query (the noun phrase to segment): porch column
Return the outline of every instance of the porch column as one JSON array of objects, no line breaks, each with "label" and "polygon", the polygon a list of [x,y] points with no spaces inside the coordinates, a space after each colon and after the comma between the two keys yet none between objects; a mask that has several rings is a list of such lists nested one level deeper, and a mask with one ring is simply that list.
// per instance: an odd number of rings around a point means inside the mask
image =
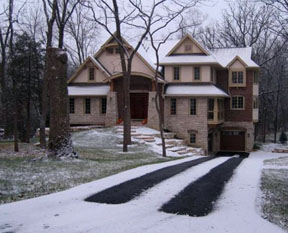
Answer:
[{"label": "porch column", "polygon": [[111,90],[107,95],[107,104],[105,120],[105,126],[112,126],[116,125],[116,123],[118,116],[117,99],[117,92],[112,92]]},{"label": "porch column", "polygon": [[151,91],[153,92],[149,92],[148,112],[147,126],[151,128],[153,128],[159,130],[159,120],[156,108],[155,99],[156,95],[156,91]]}]

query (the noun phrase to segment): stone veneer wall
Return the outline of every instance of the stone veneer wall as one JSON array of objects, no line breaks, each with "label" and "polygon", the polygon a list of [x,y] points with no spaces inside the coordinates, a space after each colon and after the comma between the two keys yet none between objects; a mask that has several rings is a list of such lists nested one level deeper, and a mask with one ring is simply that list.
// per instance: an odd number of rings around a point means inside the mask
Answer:
[{"label": "stone veneer wall", "polygon": [[[247,151],[251,151],[253,150],[254,142],[254,126],[253,122],[227,122],[229,121],[225,122],[223,123],[225,124],[221,125],[220,131],[222,127],[238,127],[245,128],[247,130],[245,136],[245,150]],[[220,134],[219,132],[219,136],[220,138]]]},{"label": "stone veneer wall", "polygon": [[[88,125],[95,124],[104,125],[105,121],[105,114],[101,114],[101,97],[74,97],[75,102],[75,112],[74,114],[70,114],[70,124],[72,124],[77,125],[75,124],[84,125]],[[85,98],[90,98],[91,100],[91,114],[85,114],[84,111]],[[74,98],[73,97],[69,97],[72,98]]]},{"label": "stone veneer wall", "polygon": [[107,95],[107,108],[105,122],[105,126],[112,126],[116,125],[116,122],[118,118],[118,113],[117,96],[117,92],[109,92]]},{"label": "stone veneer wall", "polygon": [[149,92],[148,109],[148,116],[147,127],[153,128],[159,130],[159,119],[158,114],[156,108],[155,99],[156,93],[154,90],[153,92]]},{"label": "stone veneer wall", "polygon": [[196,98],[197,100],[197,115],[190,115],[190,97],[176,97],[177,101],[177,110],[176,115],[170,115],[170,102],[171,98],[166,96],[165,101],[165,112],[164,117],[165,115],[165,128],[171,131],[176,133],[177,137],[185,139],[189,144],[190,138],[189,131],[193,130],[196,131],[196,142],[194,146],[199,146],[207,152],[208,150],[208,134],[207,111],[207,98],[203,97]]}]

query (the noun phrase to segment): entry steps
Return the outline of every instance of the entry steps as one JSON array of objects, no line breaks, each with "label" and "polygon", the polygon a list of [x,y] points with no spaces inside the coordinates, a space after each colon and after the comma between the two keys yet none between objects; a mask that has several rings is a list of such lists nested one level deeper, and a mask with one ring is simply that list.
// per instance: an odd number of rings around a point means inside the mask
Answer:
[{"label": "entry steps", "polygon": [[[203,152],[199,148],[195,148],[187,146],[185,140],[175,138],[175,134],[171,132],[167,133],[168,132],[164,132],[165,144],[167,150],[175,153],[182,156],[193,154],[203,154]],[[135,139],[141,143],[150,144],[154,143],[157,146],[161,147],[162,145],[159,132],[155,133],[146,133],[142,132],[141,127],[142,126],[131,126],[131,133],[132,139]],[[117,126],[116,129],[116,133],[122,135],[123,135],[124,131],[123,130],[123,126]]]}]

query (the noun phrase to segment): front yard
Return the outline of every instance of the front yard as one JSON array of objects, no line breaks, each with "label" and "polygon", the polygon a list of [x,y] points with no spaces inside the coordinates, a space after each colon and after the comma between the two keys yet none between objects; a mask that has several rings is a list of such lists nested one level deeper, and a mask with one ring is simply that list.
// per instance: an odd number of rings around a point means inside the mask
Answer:
[{"label": "front yard", "polygon": [[267,160],[264,163],[264,168],[262,172],[261,183],[261,188],[263,195],[263,206],[262,204],[263,217],[287,230],[288,228],[288,178],[287,180],[288,174],[288,157],[281,157],[283,158]]},{"label": "front yard", "polygon": [[4,203],[35,197],[63,190],[91,181],[101,178],[129,169],[146,164],[156,163],[171,160],[174,158],[163,158],[151,151],[147,145],[132,145],[129,153],[121,153],[121,138],[111,133],[111,129],[98,129],[73,133],[73,142],[76,149],[80,156],[80,159],[71,161],[56,161],[44,159],[35,159],[45,153],[34,145],[20,144],[20,153],[17,154],[13,153],[13,144],[8,142],[4,143],[0,143],[0,204]]}]

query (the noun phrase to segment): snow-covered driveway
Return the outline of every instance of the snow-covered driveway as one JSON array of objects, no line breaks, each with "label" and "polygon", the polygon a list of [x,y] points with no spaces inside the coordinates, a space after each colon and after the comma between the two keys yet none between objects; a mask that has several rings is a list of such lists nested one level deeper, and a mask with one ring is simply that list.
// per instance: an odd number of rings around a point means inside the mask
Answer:
[{"label": "snow-covered driveway", "polygon": [[128,180],[167,166],[198,158],[194,157],[170,162],[145,166],[123,172],[119,174],[89,183],[61,192],[33,199],[7,204],[0,206],[0,232],[51,232],[55,233],[62,232],[120,233],[145,232],[156,233],[160,232],[183,233],[187,232],[230,233],[266,233],[285,232],[275,225],[261,218],[257,205],[257,197],[259,193],[259,184],[263,159],[280,157],[280,155],[267,152],[251,153],[249,158],[244,160],[236,170],[234,175],[227,185],[220,199],[216,204],[217,208],[210,214],[204,217],[193,217],[168,214],[157,211],[160,207],[190,183],[205,174],[211,169],[229,159],[223,157],[212,160],[187,170],[171,178],[164,181],[143,193],[140,197],[124,204],[113,205],[84,202],[83,199],[99,191]]}]

